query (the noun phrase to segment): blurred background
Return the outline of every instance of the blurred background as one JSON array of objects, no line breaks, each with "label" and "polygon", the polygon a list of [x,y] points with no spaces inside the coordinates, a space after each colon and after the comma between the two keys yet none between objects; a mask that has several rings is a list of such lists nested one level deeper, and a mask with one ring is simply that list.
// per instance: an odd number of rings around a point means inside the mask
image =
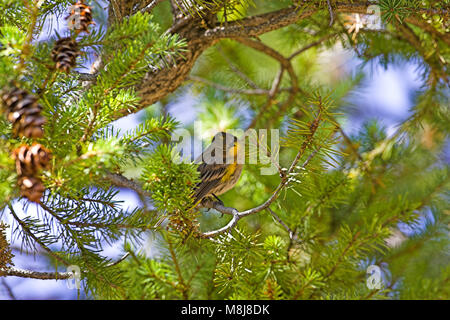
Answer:
[{"label": "blurred background", "polygon": [[[346,94],[342,109],[346,112],[342,125],[348,135],[356,134],[363,124],[375,119],[385,128],[388,135],[394,133],[398,125],[410,116],[416,92],[426,85],[420,72],[422,66],[417,62],[402,61],[387,66],[377,61],[365,65],[352,50],[337,45],[330,48],[324,48],[317,50],[316,68],[315,73],[318,81],[338,83],[359,77],[358,83]],[[116,121],[113,125],[124,132],[135,127],[150,114],[160,113],[162,108],[180,122],[180,128],[192,127],[194,121],[199,119],[202,108],[197,107],[205,103],[202,96],[186,85],[164,101],[162,105],[151,106],[144,110]],[[86,298],[83,293],[69,288],[65,280],[38,280],[9,277],[0,279],[0,299],[69,299]],[[25,250],[21,252],[21,244],[19,239],[11,238],[11,233],[7,233],[15,256],[14,261],[16,267],[41,271],[51,271],[51,265],[38,254],[29,253]],[[66,32],[63,21],[64,17],[60,15],[55,15],[49,18],[40,36],[36,41],[42,41],[59,34]],[[20,217],[41,215],[34,204],[28,205],[24,202],[16,201],[13,206]],[[123,201],[123,208],[140,206],[140,201],[132,191],[121,190],[116,199]],[[105,2],[97,2],[96,7],[96,29],[104,26],[107,16]],[[122,255],[122,241],[114,245],[105,244],[104,255],[116,259]],[[95,56],[88,56],[83,65],[77,69],[81,72],[87,72]],[[151,240],[143,243],[142,250],[151,254]],[[14,228],[14,223],[6,218],[9,214],[5,213],[2,218]],[[450,154],[447,150],[443,156],[449,161]],[[245,109],[239,111],[245,114]]]}]

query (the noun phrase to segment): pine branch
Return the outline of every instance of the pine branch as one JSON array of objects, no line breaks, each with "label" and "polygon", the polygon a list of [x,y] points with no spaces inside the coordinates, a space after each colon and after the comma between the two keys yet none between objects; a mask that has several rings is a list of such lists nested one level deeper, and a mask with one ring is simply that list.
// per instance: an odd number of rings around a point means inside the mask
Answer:
[{"label": "pine branch", "polygon": [[241,43],[254,49],[262,52],[278,61],[282,66],[287,71],[290,76],[292,84],[292,91],[294,95],[298,89],[298,80],[291,63],[289,59],[285,57],[278,52],[272,48],[264,44],[263,42],[259,41],[252,40],[248,38],[236,38],[235,40]]},{"label": "pine branch", "polygon": [[11,204],[8,204],[9,209],[11,214],[14,218],[19,224],[25,233],[29,236],[37,243],[48,253],[61,263],[66,266],[69,266],[71,263],[67,261],[54,252],[46,245],[42,242],[40,238],[35,235],[25,223],[25,222],[20,219],[15,212]]},{"label": "pine branch", "polygon": [[204,83],[210,86],[225,92],[241,94],[248,95],[265,95],[269,94],[269,90],[259,89],[240,89],[230,88],[214,82],[208,80],[194,75],[187,76],[187,80],[189,80]]},{"label": "pine branch", "polygon": [[332,38],[334,38],[340,33],[332,33],[327,35],[326,35],[311,43],[299,49],[291,54],[288,58],[290,60],[294,59],[294,58],[303,53],[311,48],[315,47]]},{"label": "pine branch", "polygon": [[34,1],[25,1],[24,4],[30,16],[30,22],[28,26],[27,35],[24,43],[22,47],[22,51],[19,59],[18,70],[22,70],[25,69],[25,65],[26,59],[31,53],[31,47],[33,39],[33,35],[35,34],[35,29],[37,24],[37,20],[39,12],[39,8],[38,3],[34,3]]},{"label": "pine branch", "polygon": [[443,79],[448,85],[450,82],[450,76],[446,73],[445,64],[440,59],[436,59],[434,55],[429,56],[427,49],[423,47],[422,42],[418,35],[405,23],[394,22],[396,26],[400,32],[402,37],[412,46],[416,49],[418,53],[422,56],[425,62],[430,66],[431,70],[431,74],[434,79],[432,79],[432,83],[436,83],[439,79]]},{"label": "pine branch", "polygon": [[136,192],[141,196],[146,197],[151,197],[151,193],[147,191],[144,190],[140,185],[133,181],[127,178],[122,175],[109,172],[107,172],[104,177],[106,179],[116,186],[130,189]]},{"label": "pine branch", "polygon": [[[181,86],[189,74],[199,56],[218,40],[228,38],[232,39],[254,37],[279,29],[308,18],[324,8],[318,4],[313,3],[302,10],[298,7],[294,6],[263,14],[229,22],[225,25],[220,24],[210,29],[205,30],[194,27],[198,24],[197,19],[189,15],[182,18],[174,23],[167,33],[177,33],[186,40],[187,50],[182,58],[178,58],[173,67],[152,71],[145,76],[143,81],[137,88],[141,101],[139,106],[131,110],[124,109],[115,115],[114,120],[135,112],[160,100]],[[346,12],[366,14],[368,6],[373,3],[366,1],[349,3],[335,2],[334,7],[334,12]],[[414,16],[407,16],[404,21],[416,25],[423,25],[423,20]],[[429,13],[429,10],[419,8],[416,14]]]},{"label": "pine branch", "polygon": [[77,75],[79,80],[84,81],[95,81],[97,79],[98,75],[98,73],[90,74],[92,73],[82,73],[77,71],[73,71],[73,73]]},{"label": "pine branch", "polygon": [[330,17],[330,21],[329,24],[330,28],[333,24],[334,22],[334,16],[333,9],[331,5],[330,0],[327,0],[327,4]]},{"label": "pine branch", "polygon": [[10,299],[13,300],[17,300],[17,299],[12,289],[5,279],[3,277],[2,280],[2,284],[5,288],[7,292]]},{"label": "pine branch", "polygon": [[220,45],[219,46],[218,44],[217,49],[220,54],[227,63],[232,71],[254,89],[262,89],[252,80],[243,72],[230,60],[222,49]]},{"label": "pine branch", "polygon": [[170,2],[173,18],[173,22],[175,23],[183,18],[183,14],[180,8],[180,6],[177,1],[178,0],[169,0]]},{"label": "pine branch", "polygon": [[285,228],[289,235],[289,238],[292,240],[298,240],[298,238],[294,231],[292,231],[282,219],[269,207],[267,207],[267,209],[269,212],[275,219],[277,221]]},{"label": "pine branch", "polygon": [[120,258],[116,261],[114,261],[106,265],[106,267],[112,267],[117,265],[123,261],[130,256],[130,252],[125,253],[121,258]]},{"label": "pine branch", "polygon": [[265,115],[267,110],[272,106],[275,101],[275,97],[278,93],[280,88],[279,87],[285,70],[287,71],[291,79],[292,86],[289,90],[289,96],[283,104],[278,109],[278,113],[281,114],[286,110],[284,109],[293,102],[294,98],[298,91],[304,92],[298,87],[298,79],[291,62],[289,58],[286,58],[281,54],[272,48],[259,41],[252,40],[247,38],[237,38],[236,40],[241,43],[256,50],[260,51],[280,62],[280,69],[273,81],[272,86],[268,94],[268,99],[265,105],[260,109],[258,113],[249,124],[248,129],[254,127],[262,116]]},{"label": "pine branch", "polygon": [[175,269],[177,274],[180,286],[181,294],[182,292],[183,299],[187,300],[189,298],[188,295],[188,287],[186,283],[182,274],[180,266],[174,250],[172,242],[168,238],[167,240],[168,246],[171,258],[174,264]]},{"label": "pine branch", "polygon": [[74,273],[68,272],[42,272],[30,270],[21,269],[14,267],[9,267],[4,269],[0,269],[0,276],[14,276],[18,277],[45,280],[51,280],[68,279],[72,277]]},{"label": "pine branch", "polygon": [[153,0],[140,10],[142,13],[151,13],[151,12],[157,5],[166,0]]}]

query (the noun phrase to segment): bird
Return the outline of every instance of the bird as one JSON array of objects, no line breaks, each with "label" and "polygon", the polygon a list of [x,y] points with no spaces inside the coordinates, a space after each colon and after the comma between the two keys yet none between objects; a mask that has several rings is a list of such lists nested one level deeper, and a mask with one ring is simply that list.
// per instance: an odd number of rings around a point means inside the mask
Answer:
[{"label": "bird", "polygon": [[229,133],[222,132],[218,132],[213,138],[211,143],[204,151],[193,163],[199,164],[198,168],[200,181],[194,189],[194,202],[196,207],[203,199],[213,196],[222,204],[223,203],[218,196],[232,189],[238,181],[241,175],[243,167],[243,163],[239,163],[238,158],[238,153],[240,149],[240,144],[237,137]]}]

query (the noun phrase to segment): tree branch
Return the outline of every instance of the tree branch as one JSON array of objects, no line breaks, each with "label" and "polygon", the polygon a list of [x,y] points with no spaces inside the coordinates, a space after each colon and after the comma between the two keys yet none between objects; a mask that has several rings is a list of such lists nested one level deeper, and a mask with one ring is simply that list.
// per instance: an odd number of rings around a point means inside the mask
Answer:
[{"label": "tree branch", "polygon": [[37,237],[22,220],[18,217],[13,208],[11,204],[8,204],[9,209],[11,214],[21,227],[23,231],[27,234],[38,244],[49,254],[51,255],[57,260],[63,264],[64,265],[69,267],[70,263],[56,253],[54,252]]},{"label": "tree branch", "polygon": [[151,197],[151,193],[142,189],[142,187],[137,183],[127,178],[122,175],[109,172],[107,172],[104,177],[107,180],[117,187],[121,187],[130,189],[136,192],[141,196],[146,197]]},{"label": "tree branch", "polygon": [[[13,291],[11,287],[9,285],[3,277],[2,279],[2,284],[6,290],[10,299],[13,300],[17,300],[16,296],[15,296]],[[1,275],[1,271],[0,273]]]},{"label": "tree branch", "polygon": [[[318,3],[313,3],[304,8],[293,6],[275,11],[233,21],[223,25],[218,23],[214,28],[206,29],[200,24],[200,18],[189,15],[176,20],[167,33],[177,33],[186,40],[187,46],[184,56],[177,59],[173,66],[155,70],[149,71],[140,85],[136,88],[141,98],[140,106],[130,111],[127,107],[116,114],[115,119],[134,113],[162,99],[183,84],[200,55],[208,48],[221,39],[230,38],[241,38],[256,37],[265,33],[279,29],[312,16],[315,12],[326,9]],[[368,1],[350,2],[335,2],[333,7],[335,13],[348,12],[367,14],[367,8],[373,3]],[[404,20],[415,25],[423,24],[423,18],[411,15]],[[430,13],[430,10],[418,9],[416,14]]]},{"label": "tree branch", "polygon": [[141,9],[139,10],[144,13],[145,12],[149,13],[150,12],[160,3],[164,1],[165,0],[154,0]]},{"label": "tree branch", "polygon": [[227,56],[220,46],[217,46],[217,50],[228,64],[231,70],[249,85],[253,88],[256,89],[261,89],[259,86],[237,67]]},{"label": "tree branch", "polygon": [[21,269],[13,267],[7,267],[9,268],[0,269],[0,276],[13,276],[25,278],[29,278],[45,280],[49,280],[68,279],[74,275],[70,272],[41,272],[29,270]]},{"label": "tree branch", "polygon": [[338,33],[333,33],[324,36],[317,40],[305,46],[291,54],[288,58],[290,60],[291,60],[299,55],[304,52],[313,47],[317,46],[321,44],[325,41],[338,35]]},{"label": "tree branch", "polygon": [[270,92],[268,90],[260,89],[240,89],[230,88],[203,78],[193,75],[187,76],[187,80],[189,80],[203,83],[225,92],[240,94],[251,95],[266,95]]},{"label": "tree branch", "polygon": [[95,81],[97,78],[98,74],[96,73],[90,74],[92,73],[82,73],[77,71],[73,71],[73,73],[77,75],[79,80],[84,81]]},{"label": "tree branch", "polygon": [[296,235],[287,225],[270,207],[267,207],[267,209],[269,212],[274,218],[276,220],[284,227],[289,234],[289,238],[292,240],[297,240],[297,236]]},{"label": "tree branch", "polygon": [[219,39],[228,38],[255,36],[283,27],[314,14],[313,10],[306,11],[298,14],[296,7],[290,7],[278,11],[230,22],[225,26],[218,26],[212,29],[204,30],[200,25],[196,19],[191,16],[187,16],[177,21],[168,31],[170,33],[177,33],[186,40],[187,48],[184,57],[177,59],[176,63],[171,68],[164,68],[149,72],[144,78],[141,84],[137,89],[141,98],[141,105],[134,110],[124,109],[116,115],[116,119],[138,111],[160,100],[181,86],[193,67],[195,62],[202,53]]},{"label": "tree branch", "polygon": [[248,128],[251,128],[255,126],[257,122],[266,112],[274,102],[274,98],[279,90],[279,86],[285,69],[289,75],[291,79],[292,85],[289,96],[285,102],[279,107],[279,112],[284,112],[285,108],[293,101],[295,96],[300,89],[298,86],[298,79],[296,75],[291,62],[289,58],[284,57],[284,56],[274,49],[266,45],[262,42],[246,38],[236,38],[235,40],[247,46],[264,53],[273,58],[279,62],[281,66],[280,70],[278,74],[274,80],[272,87],[269,93],[269,98],[266,104],[263,106],[258,114],[252,121]]},{"label": "tree branch", "polygon": [[125,253],[121,258],[120,257],[117,261],[113,261],[106,265],[106,267],[111,267],[117,265],[123,261],[129,256],[130,256],[130,252]]},{"label": "tree branch", "polygon": [[334,21],[334,15],[332,6],[330,2],[330,0],[327,0],[328,12],[329,10],[330,19],[329,26],[331,27],[333,25]]}]

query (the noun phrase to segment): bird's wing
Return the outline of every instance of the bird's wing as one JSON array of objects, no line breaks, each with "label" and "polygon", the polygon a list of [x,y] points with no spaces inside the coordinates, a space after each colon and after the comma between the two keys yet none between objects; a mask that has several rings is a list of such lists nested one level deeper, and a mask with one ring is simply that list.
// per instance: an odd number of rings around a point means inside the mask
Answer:
[{"label": "bird's wing", "polygon": [[211,164],[201,163],[198,168],[198,170],[200,173],[200,177],[201,181],[197,184],[194,195],[196,200],[196,202],[200,200],[209,194],[219,185],[228,165],[226,164]]}]

